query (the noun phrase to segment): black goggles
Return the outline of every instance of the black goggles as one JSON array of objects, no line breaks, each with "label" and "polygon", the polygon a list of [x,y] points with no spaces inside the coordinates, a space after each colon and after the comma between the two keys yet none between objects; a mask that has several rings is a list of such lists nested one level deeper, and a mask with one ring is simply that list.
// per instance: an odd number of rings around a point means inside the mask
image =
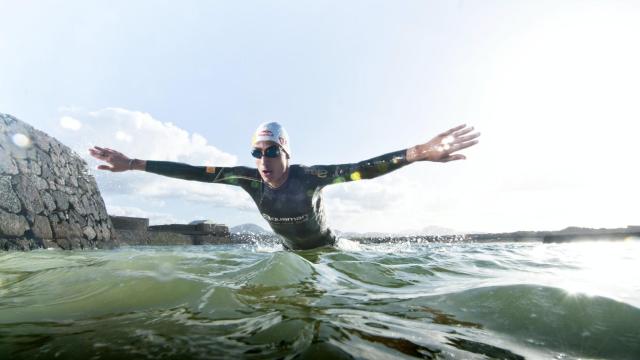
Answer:
[{"label": "black goggles", "polygon": [[280,146],[274,145],[270,147],[269,147],[262,152],[262,150],[257,148],[255,148],[251,151],[251,155],[255,158],[259,159],[263,157],[264,156],[268,158],[275,158],[279,157],[281,153]]}]

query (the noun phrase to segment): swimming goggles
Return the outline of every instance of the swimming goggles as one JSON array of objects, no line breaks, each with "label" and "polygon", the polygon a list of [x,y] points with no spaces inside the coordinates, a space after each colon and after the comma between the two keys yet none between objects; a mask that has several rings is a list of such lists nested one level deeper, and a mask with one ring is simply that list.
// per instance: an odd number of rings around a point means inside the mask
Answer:
[{"label": "swimming goggles", "polygon": [[276,145],[273,145],[264,150],[264,152],[263,153],[261,149],[255,148],[251,151],[251,155],[255,158],[259,159],[263,157],[264,156],[268,158],[275,158],[279,157],[281,153],[280,146]]}]

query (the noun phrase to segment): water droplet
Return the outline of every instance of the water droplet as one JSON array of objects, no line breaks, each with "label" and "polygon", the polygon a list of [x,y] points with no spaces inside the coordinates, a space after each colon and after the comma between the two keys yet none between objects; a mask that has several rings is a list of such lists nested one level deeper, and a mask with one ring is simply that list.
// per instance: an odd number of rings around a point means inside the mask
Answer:
[{"label": "water droplet", "polygon": [[25,135],[20,133],[17,133],[12,136],[12,140],[14,144],[18,146],[18,147],[25,148],[29,147],[31,145],[31,141],[30,138]]}]

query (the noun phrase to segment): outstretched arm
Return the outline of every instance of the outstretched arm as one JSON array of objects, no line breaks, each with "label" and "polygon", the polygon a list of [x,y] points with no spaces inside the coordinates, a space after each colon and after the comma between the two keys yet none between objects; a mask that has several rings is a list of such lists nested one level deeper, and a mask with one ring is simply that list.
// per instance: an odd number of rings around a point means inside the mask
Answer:
[{"label": "outstretched arm", "polygon": [[318,178],[318,184],[322,186],[350,181],[365,179],[371,179],[388,173],[416,161],[423,161],[446,162],[465,159],[464,155],[454,153],[478,143],[479,133],[469,134],[473,131],[473,127],[466,127],[466,125],[461,125],[438,135],[426,143],[417,145],[405,150],[401,150],[356,163],[350,164],[312,166],[306,169],[306,172]]},{"label": "outstretched arm", "polygon": [[100,165],[97,169],[115,172],[121,172],[131,170],[140,170],[175,178],[205,182],[220,183],[234,185],[241,185],[247,182],[260,182],[259,174],[256,169],[245,167],[226,167],[194,166],[187,164],[175,162],[132,159],[117,151],[109,148],[94,147],[88,150],[92,156],[106,162],[110,165]]}]

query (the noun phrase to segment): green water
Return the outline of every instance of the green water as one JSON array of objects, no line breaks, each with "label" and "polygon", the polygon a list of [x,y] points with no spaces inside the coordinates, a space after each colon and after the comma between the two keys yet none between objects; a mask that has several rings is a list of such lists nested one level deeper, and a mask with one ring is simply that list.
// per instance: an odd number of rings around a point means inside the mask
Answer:
[{"label": "green water", "polygon": [[360,245],[344,241],[339,248],[286,253],[275,246],[132,247],[109,251],[44,251],[0,253],[0,359],[390,359],[413,358],[440,359],[570,359],[577,358],[640,359],[640,241],[565,244],[513,243],[465,244],[456,243]]}]

